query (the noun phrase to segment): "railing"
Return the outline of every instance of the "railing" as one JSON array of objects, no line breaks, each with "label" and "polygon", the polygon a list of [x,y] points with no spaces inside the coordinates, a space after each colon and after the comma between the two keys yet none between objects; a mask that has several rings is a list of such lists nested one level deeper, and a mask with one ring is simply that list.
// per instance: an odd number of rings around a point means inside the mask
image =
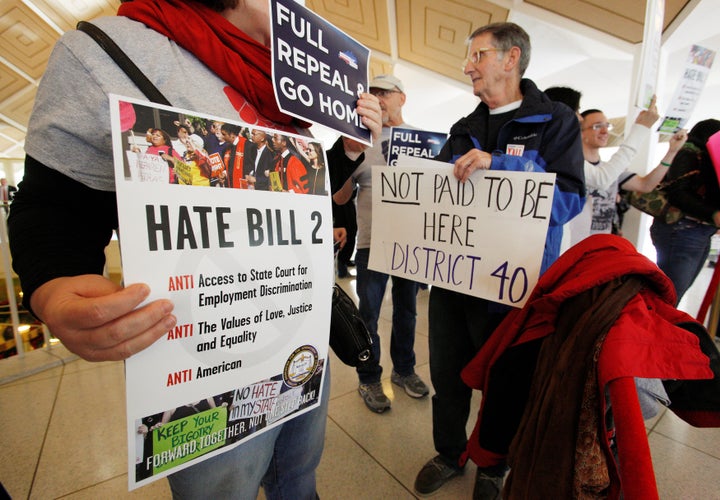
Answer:
[{"label": "railing", "polygon": [[[13,333],[12,339],[18,356],[24,358],[26,346],[34,346],[37,342],[37,329],[41,329],[44,348],[49,350],[51,345],[49,331],[44,325],[36,324],[21,324],[15,290],[13,272],[12,274],[6,216],[7,207],[3,206],[2,215],[0,215],[0,261],[2,265],[2,270],[6,286],[7,302],[5,306],[0,305],[0,314],[3,307],[7,308],[5,317],[9,315]],[[10,340],[3,337],[0,341],[8,350],[12,348]],[[0,322],[3,334],[5,329]]]}]

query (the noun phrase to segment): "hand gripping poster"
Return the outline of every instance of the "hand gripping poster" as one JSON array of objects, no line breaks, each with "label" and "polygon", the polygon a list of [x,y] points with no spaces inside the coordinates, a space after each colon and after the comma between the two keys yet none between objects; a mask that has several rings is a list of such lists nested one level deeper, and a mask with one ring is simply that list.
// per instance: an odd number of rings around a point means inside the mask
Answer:
[{"label": "hand gripping poster", "polygon": [[[319,405],[326,369],[333,272],[332,218],[323,146],[311,139],[182,110],[111,95],[114,158],[124,285],[143,282],[151,287],[150,301],[164,297],[173,301],[178,324],[152,346],[126,360],[126,386],[130,490],[228,450]],[[214,150],[205,125],[221,123],[226,140],[223,148]],[[178,123],[190,122],[192,132],[179,138]]]}]

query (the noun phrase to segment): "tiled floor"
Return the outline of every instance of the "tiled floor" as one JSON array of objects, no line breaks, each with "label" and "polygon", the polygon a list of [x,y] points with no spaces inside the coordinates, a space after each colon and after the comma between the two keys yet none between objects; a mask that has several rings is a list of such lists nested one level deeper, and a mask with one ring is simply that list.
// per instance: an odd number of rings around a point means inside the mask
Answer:
[{"label": "tiled floor", "polygon": [[[91,363],[75,359],[60,346],[50,352],[42,351],[28,354],[24,360],[0,360],[0,413],[3,423],[0,459],[0,480],[14,499],[170,498],[167,481],[161,480],[131,493],[127,492],[123,365],[119,363]],[[384,385],[393,402],[392,410],[378,416],[366,409],[356,391],[357,381],[353,370],[334,360],[325,452],[318,474],[318,490],[322,499],[416,499],[412,486],[416,473],[434,453],[431,434],[431,406],[429,398],[414,400],[391,384],[387,339],[390,328],[390,307],[386,300],[380,324],[383,347]],[[697,429],[689,426],[668,411],[648,423],[648,432],[659,490],[662,499],[720,499],[720,429]],[[419,311],[416,347],[418,373],[429,383],[427,336],[427,290],[419,293]],[[474,474],[469,470],[464,476],[451,481],[432,498],[439,499],[470,498]],[[680,306],[694,313],[697,309],[695,297],[700,297],[710,275],[705,271],[693,295]],[[13,374],[34,372],[33,366],[54,364],[53,368],[15,380]],[[354,277],[341,280],[348,292],[354,289]],[[480,400],[476,397],[473,413]]]}]

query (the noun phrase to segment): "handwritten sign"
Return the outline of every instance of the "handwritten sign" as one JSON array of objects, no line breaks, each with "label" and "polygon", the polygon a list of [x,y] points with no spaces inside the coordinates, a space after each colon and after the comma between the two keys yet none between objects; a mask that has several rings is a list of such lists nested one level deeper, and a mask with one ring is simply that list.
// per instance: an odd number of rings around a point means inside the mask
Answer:
[{"label": "handwritten sign", "polygon": [[466,183],[460,183],[452,174],[452,164],[401,156],[395,167],[373,166],[373,224],[369,267],[374,270],[426,283],[521,308],[538,279],[552,204],[555,174],[496,171],[475,171]]},{"label": "handwritten sign", "polygon": [[272,41],[272,68],[276,99],[281,110],[291,115],[327,126],[344,135],[369,145],[371,140],[371,133],[362,123],[355,109],[358,94],[367,91],[369,50],[316,14],[293,0],[270,0]]}]

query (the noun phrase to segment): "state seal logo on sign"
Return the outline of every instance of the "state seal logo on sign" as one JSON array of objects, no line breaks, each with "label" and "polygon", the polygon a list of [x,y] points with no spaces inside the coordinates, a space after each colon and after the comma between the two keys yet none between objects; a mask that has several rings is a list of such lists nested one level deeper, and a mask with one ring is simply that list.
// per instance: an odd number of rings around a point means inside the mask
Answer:
[{"label": "state seal logo on sign", "polygon": [[304,345],[297,348],[289,357],[285,365],[283,372],[284,382],[291,387],[296,387],[302,385],[313,376],[318,366],[318,362],[319,358],[317,350],[311,345]]}]

